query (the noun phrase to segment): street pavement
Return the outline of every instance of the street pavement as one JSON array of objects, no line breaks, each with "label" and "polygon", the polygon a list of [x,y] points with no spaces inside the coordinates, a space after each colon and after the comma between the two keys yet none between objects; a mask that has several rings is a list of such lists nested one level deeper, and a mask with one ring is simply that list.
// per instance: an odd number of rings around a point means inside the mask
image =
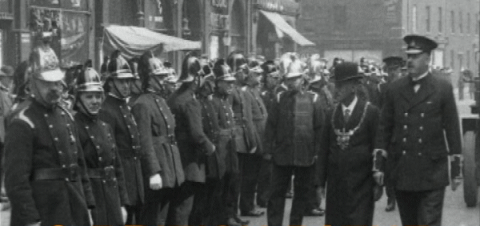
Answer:
[{"label": "street pavement", "polygon": [[[480,226],[480,207],[467,208],[463,197],[463,186],[459,186],[457,190],[453,192],[450,187],[447,187],[445,196],[444,205],[442,225],[447,226]],[[384,192],[382,199],[376,202],[374,218],[374,226],[400,226],[401,222],[399,217],[398,208],[392,212],[385,212],[386,201],[387,199]],[[456,97],[457,101],[459,115],[462,117],[470,114],[470,105],[475,103],[472,99],[460,100]],[[324,217],[305,217],[303,226],[319,226],[324,225]],[[260,226],[267,225],[266,215],[257,218],[249,217],[241,217],[250,220],[250,226]],[[9,225],[10,218],[10,214],[9,210],[4,210],[0,212],[0,226],[5,226]],[[284,225],[287,225],[291,207],[291,199],[288,199],[286,203]],[[454,90],[457,97],[458,95],[458,90]],[[465,98],[469,95],[465,90]]]}]

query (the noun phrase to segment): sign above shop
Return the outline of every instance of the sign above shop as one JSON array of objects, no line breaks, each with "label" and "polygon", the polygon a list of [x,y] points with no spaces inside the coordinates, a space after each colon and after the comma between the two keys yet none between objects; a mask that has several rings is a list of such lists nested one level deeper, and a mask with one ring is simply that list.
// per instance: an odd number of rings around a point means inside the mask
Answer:
[{"label": "sign above shop", "polygon": [[12,20],[13,18],[13,14],[11,13],[4,12],[0,12],[0,20]]},{"label": "sign above shop", "polygon": [[283,14],[290,14],[295,15],[298,13],[299,5],[295,0],[257,0],[257,6],[258,8],[263,10],[277,12]]},{"label": "sign above shop", "polygon": [[225,30],[229,28],[230,27],[229,23],[228,6],[229,0],[211,0],[211,7],[212,9],[210,15],[210,24],[214,30]]}]

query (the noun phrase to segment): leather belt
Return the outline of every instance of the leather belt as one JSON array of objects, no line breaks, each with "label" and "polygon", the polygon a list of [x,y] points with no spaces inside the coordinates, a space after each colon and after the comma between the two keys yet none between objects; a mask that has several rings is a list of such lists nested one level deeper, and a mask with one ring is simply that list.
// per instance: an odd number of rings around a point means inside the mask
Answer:
[{"label": "leather belt", "polygon": [[168,136],[162,136],[154,137],[161,143],[176,144],[176,140],[174,135],[170,135]]},{"label": "leather belt", "polygon": [[106,166],[108,167],[100,168],[91,168],[87,169],[89,177],[92,178],[101,179],[112,180],[116,178],[115,171],[115,167],[113,166]]},{"label": "leather belt", "polygon": [[62,180],[76,182],[79,178],[79,168],[76,164],[67,168],[45,168],[37,169],[33,172],[32,179],[35,180]]}]

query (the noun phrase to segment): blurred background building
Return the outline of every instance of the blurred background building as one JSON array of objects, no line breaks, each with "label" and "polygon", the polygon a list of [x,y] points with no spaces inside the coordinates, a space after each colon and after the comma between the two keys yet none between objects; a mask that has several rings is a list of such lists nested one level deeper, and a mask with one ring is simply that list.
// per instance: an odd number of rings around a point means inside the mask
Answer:
[{"label": "blurred background building", "polygon": [[301,0],[301,7],[300,16],[297,22],[297,29],[309,39],[316,43],[315,47],[301,49],[301,53],[308,54],[316,52],[328,59],[335,57],[341,57],[345,59],[357,61],[362,57],[380,62],[382,58],[393,55],[404,56],[403,50],[398,47],[404,45],[402,37],[413,33],[428,36],[439,43],[439,48],[432,53],[432,65],[436,68],[452,68],[454,77],[453,81],[457,80],[459,72],[463,68],[472,70],[478,75],[479,49],[479,0],[338,0]]}]

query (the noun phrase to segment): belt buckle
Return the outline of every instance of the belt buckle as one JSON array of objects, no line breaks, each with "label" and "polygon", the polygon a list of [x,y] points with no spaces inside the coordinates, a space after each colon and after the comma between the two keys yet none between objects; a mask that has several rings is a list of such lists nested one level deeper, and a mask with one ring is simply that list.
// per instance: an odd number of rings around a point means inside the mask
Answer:
[{"label": "belt buckle", "polygon": [[79,175],[78,170],[78,166],[76,164],[72,164],[68,167],[67,172],[67,176],[69,180],[70,181],[74,182],[78,180]]},{"label": "belt buckle", "polygon": [[104,179],[108,181],[112,181],[115,177],[115,170],[114,166],[108,166],[104,168]]}]

